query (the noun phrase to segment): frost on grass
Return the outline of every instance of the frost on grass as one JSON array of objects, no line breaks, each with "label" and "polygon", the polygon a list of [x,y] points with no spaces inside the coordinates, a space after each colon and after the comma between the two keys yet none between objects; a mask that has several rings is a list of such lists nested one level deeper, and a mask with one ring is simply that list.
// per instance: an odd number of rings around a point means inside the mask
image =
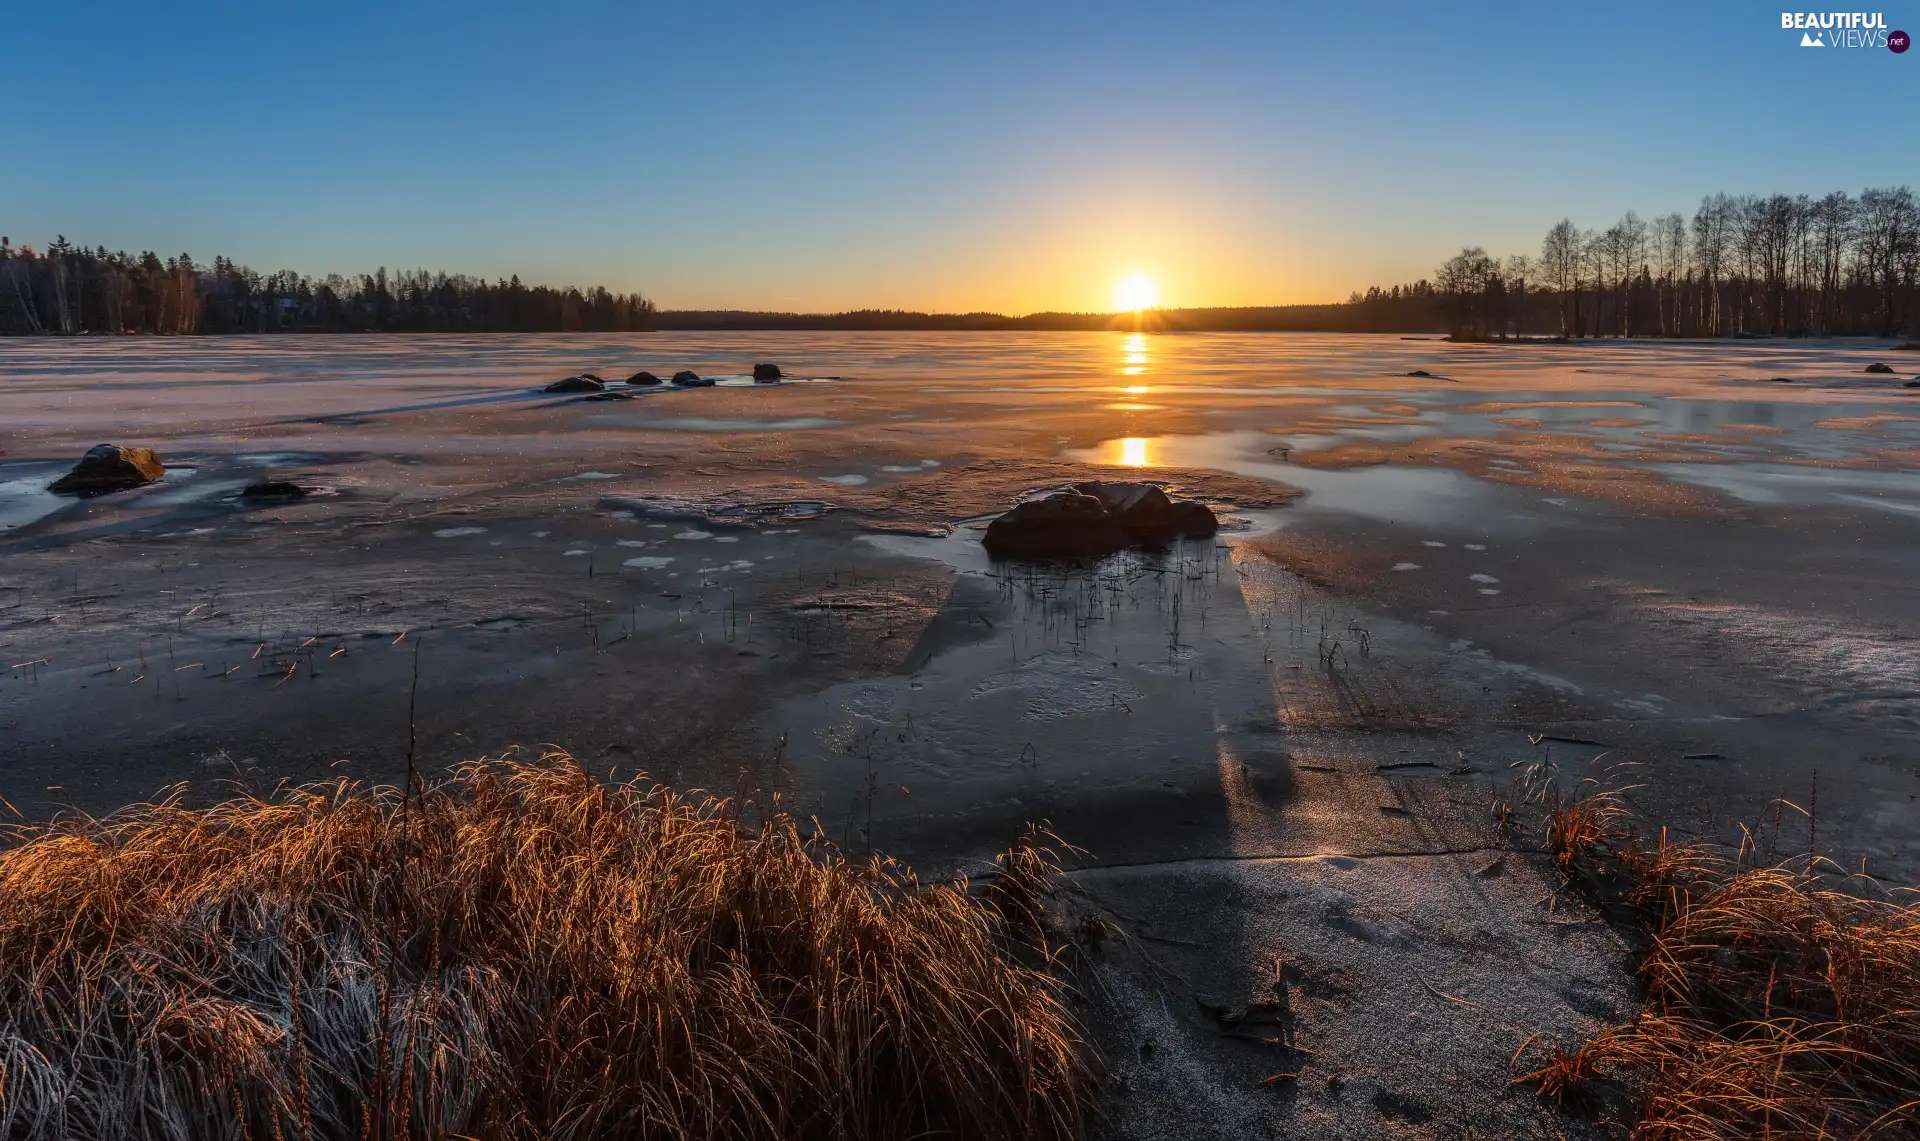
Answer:
[{"label": "frost on grass", "polygon": [[[853,863],[805,839],[790,818],[750,827],[737,806],[640,783],[604,784],[558,753],[533,764],[491,759],[466,764],[449,783],[411,795],[339,782],[194,810],[169,800],[109,818],[14,830],[0,858],[0,1136],[107,1141],[153,1137],[818,1138],[1070,1136],[1080,1129],[1086,1091],[1077,1033],[1035,927],[962,886],[923,885],[886,860]],[[1040,891],[1037,859],[1009,859],[999,894]]]},{"label": "frost on grass", "polygon": [[[1564,799],[1554,788],[1546,811],[1545,845],[1568,880],[1640,920],[1648,937],[1640,972],[1646,988],[1646,1009],[1575,1048],[1530,1041],[1521,1051],[1533,1068],[1518,1078],[1568,1107],[1592,1110],[1611,1100],[1627,1101],[1635,1138],[1683,1141],[1744,1137],[1807,1138],[1887,1138],[1920,1136],[1920,908],[1909,892],[1894,892],[1813,856],[1758,864],[1755,836],[1735,854],[1640,834],[1619,792],[1589,789]],[[1802,812],[1783,800],[1777,809]]]}]

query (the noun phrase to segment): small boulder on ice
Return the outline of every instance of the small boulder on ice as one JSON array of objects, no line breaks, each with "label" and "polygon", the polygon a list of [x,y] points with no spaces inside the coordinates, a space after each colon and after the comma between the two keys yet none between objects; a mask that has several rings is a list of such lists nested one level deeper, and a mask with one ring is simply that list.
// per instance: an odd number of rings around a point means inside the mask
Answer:
[{"label": "small boulder on ice", "polygon": [[1892,374],[1895,370],[1890,366],[1882,362],[1875,362],[1866,366],[1864,372],[1871,374]]},{"label": "small boulder on ice", "polygon": [[157,481],[164,476],[164,468],[157,454],[150,448],[102,444],[89,449],[72,470],[49,486],[49,491],[87,495],[104,493],[138,487]]},{"label": "small boulder on ice", "polygon": [[577,374],[549,384],[543,391],[550,393],[576,393],[599,392],[604,390],[604,382],[597,377],[589,374]]},{"label": "small boulder on ice", "polygon": [[632,386],[649,386],[658,385],[662,382],[659,377],[646,370],[641,370],[628,377],[626,383]]},{"label": "small boulder on ice", "polygon": [[303,498],[309,494],[308,489],[289,481],[279,480],[267,480],[248,485],[241,491],[242,499],[259,500],[275,500]]},{"label": "small boulder on ice", "polygon": [[682,370],[673,374],[672,381],[674,385],[686,387],[700,387],[713,386],[715,381],[703,378],[691,370]]},{"label": "small boulder on ice", "polygon": [[770,363],[756,363],[752,370],[752,377],[756,383],[767,383],[781,380],[784,375],[778,365]]}]

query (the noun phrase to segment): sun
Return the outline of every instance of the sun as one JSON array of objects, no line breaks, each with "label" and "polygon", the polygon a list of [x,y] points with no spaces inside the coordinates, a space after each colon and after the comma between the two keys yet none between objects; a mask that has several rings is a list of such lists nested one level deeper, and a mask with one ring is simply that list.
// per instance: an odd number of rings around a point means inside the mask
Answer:
[{"label": "sun", "polygon": [[1120,280],[1115,287],[1115,297],[1118,308],[1125,311],[1138,311],[1156,307],[1160,299],[1159,287],[1150,277],[1141,273],[1133,273]]}]

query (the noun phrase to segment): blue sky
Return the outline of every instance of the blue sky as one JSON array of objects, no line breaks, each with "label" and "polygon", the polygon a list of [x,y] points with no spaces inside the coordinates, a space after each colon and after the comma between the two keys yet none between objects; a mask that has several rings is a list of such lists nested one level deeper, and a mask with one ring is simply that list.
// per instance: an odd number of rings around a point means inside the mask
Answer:
[{"label": "blue sky", "polygon": [[[1418,278],[1462,244],[1528,252],[1563,214],[1587,226],[1692,207],[1709,191],[1809,193],[1920,181],[1920,52],[1802,50],[1773,3],[889,4],[211,4],[71,1],[11,4],[1,20],[9,110],[0,123],[0,229],[18,243],[53,238],[316,272],[419,266],[640,290],[669,306],[822,309],[874,306],[1015,311],[1106,308],[1119,276],[1148,272],[1171,305],[1332,301],[1368,284]],[[1886,22],[1920,32],[1920,0],[1901,0]]]}]

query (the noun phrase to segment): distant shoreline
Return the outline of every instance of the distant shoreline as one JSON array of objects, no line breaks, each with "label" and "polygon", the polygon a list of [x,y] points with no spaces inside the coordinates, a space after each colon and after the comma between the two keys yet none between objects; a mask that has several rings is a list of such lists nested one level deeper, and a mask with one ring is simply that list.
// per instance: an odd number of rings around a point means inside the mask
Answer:
[{"label": "distant shoreline", "polygon": [[1841,341],[1867,343],[1902,341],[1887,347],[1898,352],[1920,350],[1920,343],[1870,334],[1673,336],[1640,335],[1569,337],[1541,334],[1492,338],[1451,337],[1444,329],[1384,329],[1316,325],[1205,323],[1164,319],[1135,322],[1132,314],[1110,315],[1045,314],[1027,318],[963,316],[944,321],[939,314],[922,323],[849,320],[842,314],[739,314],[738,321],[672,320],[688,314],[667,314],[652,328],[621,330],[587,329],[358,329],[298,328],[180,333],[79,331],[0,334],[0,343],[40,340],[95,340],[112,338],[223,339],[228,337],[487,336],[630,336],[651,333],[862,332],[971,332],[1267,333],[1377,336],[1489,347],[1579,346],[1630,343],[1784,343]]}]

